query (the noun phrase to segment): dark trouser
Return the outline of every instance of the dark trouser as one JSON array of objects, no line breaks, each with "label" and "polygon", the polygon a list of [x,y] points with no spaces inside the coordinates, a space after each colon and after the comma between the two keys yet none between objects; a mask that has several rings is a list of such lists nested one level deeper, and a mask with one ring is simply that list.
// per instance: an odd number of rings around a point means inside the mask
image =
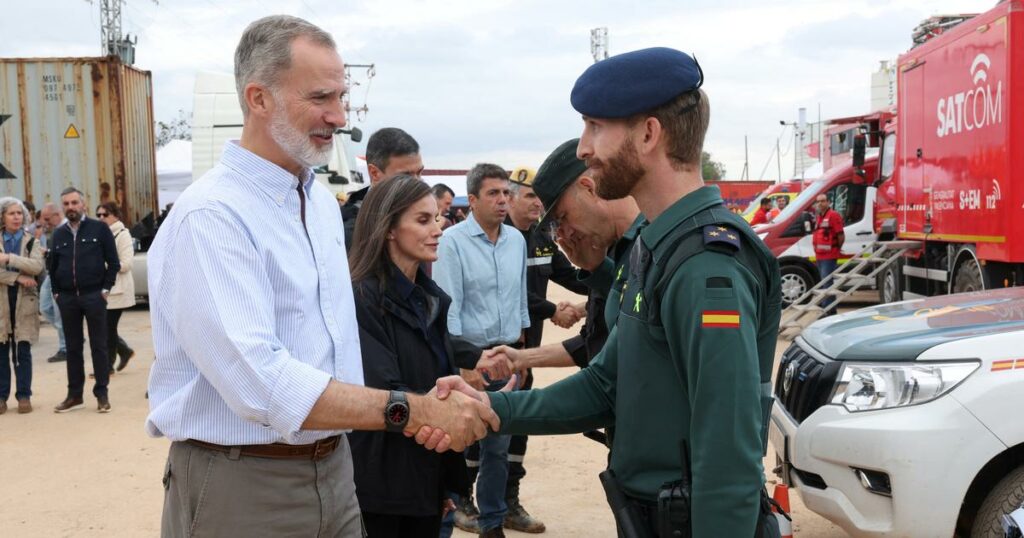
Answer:
[{"label": "dark trouser", "polygon": [[106,303],[99,291],[80,295],[68,292],[59,293],[58,300],[66,338],[67,352],[68,398],[82,398],[85,382],[83,320],[87,322],[95,382],[93,393],[96,397],[106,396],[109,378],[109,366],[107,350]]},{"label": "dark trouser", "polygon": [[108,309],[106,314],[107,326],[107,349],[109,360],[110,370],[113,371],[119,353],[125,356],[129,353],[127,344],[118,336],[118,326],[123,310],[121,309]]},{"label": "dark trouser", "polygon": [[[817,264],[822,281],[825,281],[824,287],[831,285],[831,278],[828,277],[837,269],[838,265],[837,259],[817,259]],[[835,296],[829,296],[822,301],[822,307],[826,309],[826,314],[834,313],[834,309],[829,308],[835,301]]]},{"label": "dark trouser", "polygon": [[331,538],[359,538],[364,536],[353,477],[352,459],[347,439],[343,434],[337,449],[328,456],[316,461],[309,459],[275,459],[233,455],[181,442],[172,442],[163,478],[165,493],[160,536],[167,538],[191,536],[230,537],[269,536],[291,536]]},{"label": "dark trouser", "polygon": [[[527,474],[523,463],[527,448],[528,440],[528,436],[524,435],[516,435],[511,437],[509,448],[509,472],[506,490],[506,497],[509,498],[514,491],[518,491],[518,488],[522,479]],[[531,388],[534,380],[532,369],[527,371],[526,381],[520,390],[527,390]]]},{"label": "dark trouser", "polygon": [[361,513],[368,538],[435,538],[439,537],[441,518],[440,514],[433,516],[410,516],[386,514],[377,514],[366,512]]},{"label": "dark trouser", "polygon": [[9,398],[11,386],[11,370],[9,361],[13,361],[13,368],[16,379],[16,391],[15,395],[18,400],[30,398],[32,394],[31,389],[32,375],[31,352],[31,346],[29,342],[22,341],[12,346],[13,336],[6,342],[0,344],[0,401],[5,401]]}]

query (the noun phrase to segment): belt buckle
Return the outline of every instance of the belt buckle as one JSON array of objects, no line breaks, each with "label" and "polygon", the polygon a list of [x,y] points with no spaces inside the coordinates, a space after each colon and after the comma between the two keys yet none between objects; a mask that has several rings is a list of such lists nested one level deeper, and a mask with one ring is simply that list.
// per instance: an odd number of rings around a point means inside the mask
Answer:
[{"label": "belt buckle", "polygon": [[332,438],[325,438],[315,442],[312,458],[314,461],[318,461],[328,455],[332,449],[331,442]]}]

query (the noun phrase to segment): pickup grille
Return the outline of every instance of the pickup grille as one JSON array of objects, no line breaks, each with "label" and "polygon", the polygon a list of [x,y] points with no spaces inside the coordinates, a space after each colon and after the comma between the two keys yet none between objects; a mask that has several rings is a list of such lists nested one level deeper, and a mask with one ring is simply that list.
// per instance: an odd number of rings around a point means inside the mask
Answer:
[{"label": "pickup grille", "polygon": [[802,422],[821,406],[827,403],[832,391],[841,363],[834,361],[822,361],[811,355],[801,348],[798,342],[793,342],[781,358],[775,381],[775,395],[789,413],[798,423]]}]

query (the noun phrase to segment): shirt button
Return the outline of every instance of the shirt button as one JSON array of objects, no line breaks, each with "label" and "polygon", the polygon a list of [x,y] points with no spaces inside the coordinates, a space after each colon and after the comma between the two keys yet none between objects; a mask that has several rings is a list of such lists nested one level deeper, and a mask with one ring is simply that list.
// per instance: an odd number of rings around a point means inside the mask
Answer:
[{"label": "shirt button", "polygon": [[280,197],[280,195],[277,199],[277,202],[278,204],[282,204],[284,201],[284,197]]}]

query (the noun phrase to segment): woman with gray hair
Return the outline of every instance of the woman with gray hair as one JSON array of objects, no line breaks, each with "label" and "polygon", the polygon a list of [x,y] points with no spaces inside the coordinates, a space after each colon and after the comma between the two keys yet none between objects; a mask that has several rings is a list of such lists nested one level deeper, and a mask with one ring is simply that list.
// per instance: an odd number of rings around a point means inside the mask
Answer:
[{"label": "woman with gray hair", "polygon": [[24,230],[26,210],[20,201],[11,197],[2,197],[0,201],[0,218],[2,226],[2,240],[0,246],[0,282],[7,291],[6,300],[0,300],[0,399],[0,414],[6,413],[11,386],[11,371],[9,359],[13,361],[16,384],[15,394],[18,404],[18,412],[24,414],[32,411],[30,398],[32,373],[31,356],[31,344],[38,340],[39,328],[39,296],[35,276],[43,271],[42,250],[33,236]]}]

